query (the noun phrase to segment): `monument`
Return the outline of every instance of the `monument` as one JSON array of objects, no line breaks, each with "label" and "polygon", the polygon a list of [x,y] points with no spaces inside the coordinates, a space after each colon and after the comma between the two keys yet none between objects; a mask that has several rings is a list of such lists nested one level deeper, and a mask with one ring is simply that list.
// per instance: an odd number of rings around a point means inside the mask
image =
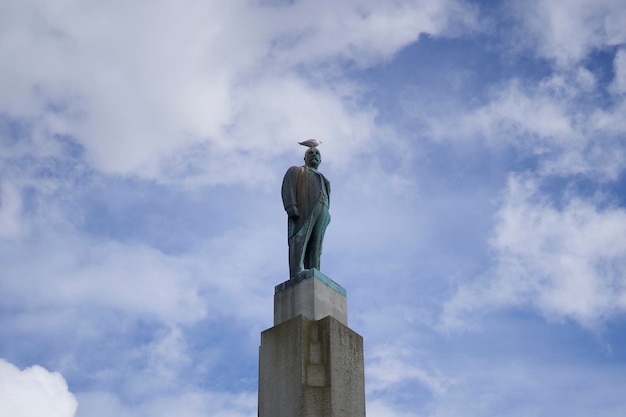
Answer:
[{"label": "monument", "polygon": [[348,327],[346,290],[319,270],[325,231],[330,221],[330,182],[318,169],[321,162],[321,155],[317,147],[321,142],[314,139],[299,143],[309,147],[304,156],[305,165],[288,168],[282,186],[282,199],[288,219],[289,279],[274,287],[274,326],[262,332],[259,356],[259,378],[258,417],[365,417],[363,338]]}]

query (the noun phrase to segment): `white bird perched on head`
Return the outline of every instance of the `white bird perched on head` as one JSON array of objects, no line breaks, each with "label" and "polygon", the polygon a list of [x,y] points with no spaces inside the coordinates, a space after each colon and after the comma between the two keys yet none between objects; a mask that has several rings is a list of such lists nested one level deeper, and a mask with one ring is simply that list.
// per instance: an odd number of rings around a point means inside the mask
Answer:
[{"label": "white bird perched on head", "polygon": [[323,142],[316,139],[309,139],[301,142],[297,142],[301,145],[306,146],[310,148],[313,148],[319,146]]}]

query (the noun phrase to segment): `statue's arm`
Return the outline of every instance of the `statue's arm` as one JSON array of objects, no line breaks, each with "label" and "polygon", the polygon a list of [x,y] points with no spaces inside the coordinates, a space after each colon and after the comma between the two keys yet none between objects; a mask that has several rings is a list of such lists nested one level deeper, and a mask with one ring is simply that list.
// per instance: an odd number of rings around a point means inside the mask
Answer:
[{"label": "statue's arm", "polygon": [[285,175],[282,186],[282,197],[284,208],[287,213],[289,217],[298,217],[299,215],[297,203],[297,183],[299,168],[294,166],[289,169]]},{"label": "statue's arm", "polygon": [[323,174],[322,177],[328,198],[329,202],[328,202],[330,205],[330,199],[331,187],[330,182]]}]

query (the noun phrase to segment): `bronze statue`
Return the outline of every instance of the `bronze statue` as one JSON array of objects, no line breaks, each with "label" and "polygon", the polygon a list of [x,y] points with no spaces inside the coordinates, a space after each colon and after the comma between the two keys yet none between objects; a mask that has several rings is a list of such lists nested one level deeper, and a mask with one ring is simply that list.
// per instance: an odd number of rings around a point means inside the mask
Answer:
[{"label": "bronze statue", "polygon": [[304,156],[305,166],[290,166],[284,177],[282,187],[282,198],[285,210],[288,216],[288,235],[290,279],[294,278],[302,271],[314,268],[319,270],[323,239],[326,228],[330,221],[329,207],[330,183],[317,169],[321,162],[321,155],[317,147],[318,143],[309,147]]}]

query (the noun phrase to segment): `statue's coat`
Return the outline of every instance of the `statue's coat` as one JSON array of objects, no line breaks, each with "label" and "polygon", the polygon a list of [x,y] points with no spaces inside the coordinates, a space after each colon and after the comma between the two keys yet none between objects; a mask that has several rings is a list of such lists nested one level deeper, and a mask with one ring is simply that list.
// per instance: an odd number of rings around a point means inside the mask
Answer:
[{"label": "statue's coat", "polygon": [[288,237],[290,238],[298,232],[309,218],[314,207],[319,202],[322,191],[320,177],[324,182],[324,184],[328,198],[327,206],[329,205],[330,195],[330,183],[323,174],[314,171],[305,166],[293,166],[288,169],[283,180],[282,189],[282,197],[285,210],[293,206],[298,207],[299,216],[294,219],[290,217],[288,227]]}]

